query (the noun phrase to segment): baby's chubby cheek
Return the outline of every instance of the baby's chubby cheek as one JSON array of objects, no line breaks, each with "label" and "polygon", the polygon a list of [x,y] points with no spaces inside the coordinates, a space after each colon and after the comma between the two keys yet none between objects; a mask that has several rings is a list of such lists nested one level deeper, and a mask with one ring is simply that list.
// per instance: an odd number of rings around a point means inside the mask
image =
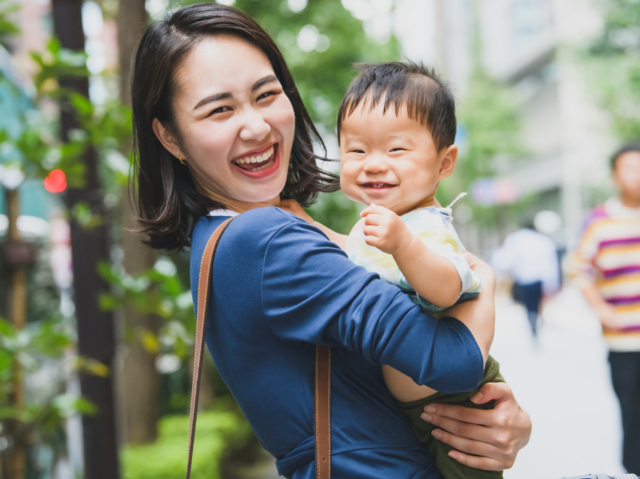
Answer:
[{"label": "baby's chubby cheek", "polygon": [[355,175],[351,174],[348,168],[346,168],[343,163],[341,166],[340,179],[340,186],[342,191],[346,197],[354,201],[361,201],[357,194],[357,184],[355,180]]}]

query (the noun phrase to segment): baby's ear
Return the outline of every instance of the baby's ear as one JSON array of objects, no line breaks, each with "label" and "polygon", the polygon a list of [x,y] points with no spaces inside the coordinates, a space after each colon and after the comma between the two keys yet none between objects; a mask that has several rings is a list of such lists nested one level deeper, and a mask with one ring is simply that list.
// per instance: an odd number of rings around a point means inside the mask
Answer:
[{"label": "baby's ear", "polygon": [[454,170],[457,158],[458,152],[458,147],[455,145],[451,145],[440,152],[441,162],[440,161],[439,182],[451,175]]}]

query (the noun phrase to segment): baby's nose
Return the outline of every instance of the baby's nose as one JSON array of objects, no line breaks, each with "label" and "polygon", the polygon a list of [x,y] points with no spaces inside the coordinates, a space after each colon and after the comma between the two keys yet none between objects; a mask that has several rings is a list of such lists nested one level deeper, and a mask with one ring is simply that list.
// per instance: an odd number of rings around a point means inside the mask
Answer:
[{"label": "baby's nose", "polygon": [[369,158],[364,167],[365,171],[370,172],[377,172],[389,170],[387,164],[382,158],[377,157],[373,157]]}]

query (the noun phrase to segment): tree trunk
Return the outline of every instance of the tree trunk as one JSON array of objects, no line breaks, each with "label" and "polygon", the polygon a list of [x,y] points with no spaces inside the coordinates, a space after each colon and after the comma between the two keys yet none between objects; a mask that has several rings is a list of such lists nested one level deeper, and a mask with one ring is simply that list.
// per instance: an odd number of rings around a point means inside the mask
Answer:
[{"label": "tree trunk", "polygon": [[[13,264],[10,270],[9,316],[17,330],[23,330],[26,325],[27,304],[26,285],[26,273],[23,264]],[[13,446],[8,449],[8,477],[15,479],[24,479],[26,473],[27,451],[27,441],[24,424],[16,420],[12,420],[5,423],[7,427],[9,434],[13,439]],[[18,228],[19,206],[18,188],[11,190],[5,190],[5,201],[8,222],[7,235],[7,244],[17,245],[21,240]],[[16,361],[14,365],[14,375],[15,379],[14,388],[10,398],[16,412],[23,412],[25,404],[24,397],[24,380],[22,366]]]},{"label": "tree trunk", "polygon": [[[100,292],[108,291],[109,286],[98,274],[97,268],[99,261],[109,261],[110,254],[109,233],[98,171],[98,159],[96,150],[91,148],[82,157],[85,168],[84,186],[80,188],[69,188],[65,193],[65,204],[71,211],[79,202],[88,205],[92,213],[103,218],[101,224],[88,229],[71,220],[71,240],[74,298],[78,337],[78,351],[81,356],[95,360],[105,365],[112,371],[115,348],[114,317],[112,313],[100,310],[98,300]],[[79,376],[82,395],[96,406],[97,414],[82,417],[84,460],[84,477],[95,479],[119,479],[120,472],[116,433],[116,415],[112,373],[104,377],[83,373]],[[84,50],[84,37],[81,12],[82,0],[52,0],[53,30],[64,48],[75,50]],[[61,137],[66,141],[71,130],[77,127],[78,123],[72,108],[63,102],[61,106]],[[88,97],[88,78],[69,77],[60,80],[61,86],[72,89]]]},{"label": "tree trunk", "polygon": [[[122,404],[123,438],[125,442],[138,444],[152,442],[157,438],[157,424],[159,413],[159,375],[155,365],[156,353],[148,351],[143,347],[140,336],[144,330],[157,335],[160,318],[138,312],[131,308],[125,308],[122,313],[123,327],[135,333],[133,340],[123,345],[120,378],[120,396]],[[131,61],[135,47],[147,24],[147,18],[144,0],[120,0],[118,16],[118,37],[120,60],[120,97],[123,104],[131,105],[130,86]],[[124,254],[124,268],[128,274],[136,276],[153,267],[156,259],[156,252],[143,244],[140,236],[130,232],[139,226],[135,220],[129,190],[124,187],[121,196],[122,202],[121,206],[123,227],[122,246]],[[126,145],[126,155],[131,145]]]}]

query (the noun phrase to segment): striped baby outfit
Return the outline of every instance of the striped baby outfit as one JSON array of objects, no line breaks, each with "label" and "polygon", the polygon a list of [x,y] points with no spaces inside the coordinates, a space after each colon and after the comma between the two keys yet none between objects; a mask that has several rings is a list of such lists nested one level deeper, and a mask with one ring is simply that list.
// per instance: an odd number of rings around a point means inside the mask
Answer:
[{"label": "striped baby outfit", "polygon": [[[461,290],[457,303],[477,297],[480,291],[480,276],[471,270],[467,261],[464,247],[451,223],[452,219],[449,208],[436,208],[431,206],[414,210],[400,217],[410,232],[435,252],[448,259],[455,267],[461,280]],[[358,265],[365,267],[368,271],[376,273],[383,279],[392,284],[399,286],[403,292],[409,294],[414,302],[430,312],[440,312],[448,308],[439,307],[418,295],[410,285],[398,267],[392,255],[383,252],[365,242],[364,227],[364,219],[361,219],[354,227],[349,235],[346,246],[346,251],[349,259]]]},{"label": "striped baby outfit", "polygon": [[569,272],[580,289],[593,282],[604,299],[614,307],[622,327],[620,331],[605,331],[605,339],[612,351],[640,351],[640,208],[627,208],[617,199],[610,199],[603,205],[593,210],[586,221],[581,239],[570,263]]}]

